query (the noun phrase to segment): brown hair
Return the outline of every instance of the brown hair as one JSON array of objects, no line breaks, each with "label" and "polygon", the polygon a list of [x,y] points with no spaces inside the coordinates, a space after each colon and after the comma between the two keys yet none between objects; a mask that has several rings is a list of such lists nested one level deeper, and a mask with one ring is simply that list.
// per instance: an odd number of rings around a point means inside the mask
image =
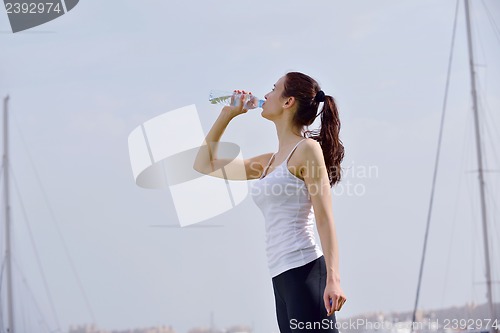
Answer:
[{"label": "brown hair", "polygon": [[[331,96],[325,95],[323,107],[320,112],[321,116],[321,125],[319,129],[313,130],[306,130],[304,136],[311,138],[319,142],[322,149],[331,187],[341,180],[341,165],[344,155],[344,147],[339,135],[341,125],[335,101]],[[310,77],[300,72],[290,72],[285,75],[283,97],[294,97],[298,104],[297,110],[292,120],[294,126],[301,129],[312,124],[317,116],[317,113],[320,102],[315,100],[316,94],[321,90],[318,83]]]}]

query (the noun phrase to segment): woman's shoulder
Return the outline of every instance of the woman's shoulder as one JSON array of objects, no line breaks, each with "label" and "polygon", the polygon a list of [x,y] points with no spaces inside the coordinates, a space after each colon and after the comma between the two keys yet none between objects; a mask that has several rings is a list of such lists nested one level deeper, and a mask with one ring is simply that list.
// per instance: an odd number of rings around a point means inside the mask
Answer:
[{"label": "woman's shoulder", "polygon": [[312,138],[307,138],[298,145],[297,149],[297,161],[301,168],[311,163],[314,164],[320,164],[324,163],[323,151],[321,146],[319,142]]},{"label": "woman's shoulder", "polygon": [[304,174],[317,174],[314,170],[319,166],[324,165],[324,159],[323,152],[322,148],[320,144],[317,140],[311,138],[307,138],[302,141],[297,148],[297,156],[295,161],[293,164],[294,168],[299,172],[293,173],[298,177],[304,181]]},{"label": "woman's shoulder", "polygon": [[317,140],[310,138],[306,138],[300,141],[291,158],[290,159],[289,167],[293,167],[295,170],[299,171],[293,174],[301,175],[305,167],[313,165],[317,163],[319,164],[321,160],[317,160],[323,158],[322,148]]},{"label": "woman's shoulder", "polygon": [[312,138],[305,138],[300,143],[297,148],[297,150],[300,150],[301,154],[301,155],[306,154],[308,154],[320,152],[322,153],[322,149],[320,143],[316,140]]}]

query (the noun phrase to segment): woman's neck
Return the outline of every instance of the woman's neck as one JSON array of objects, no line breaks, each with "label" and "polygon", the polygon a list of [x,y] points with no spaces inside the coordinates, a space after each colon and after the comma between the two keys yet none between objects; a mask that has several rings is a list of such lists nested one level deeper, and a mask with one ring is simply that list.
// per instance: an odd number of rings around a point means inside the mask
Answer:
[{"label": "woman's neck", "polygon": [[282,125],[276,123],[276,128],[279,144],[279,149],[277,153],[282,152],[288,151],[290,146],[294,146],[301,138],[304,138],[298,131],[296,128],[292,128],[291,124],[288,122],[283,122]]}]

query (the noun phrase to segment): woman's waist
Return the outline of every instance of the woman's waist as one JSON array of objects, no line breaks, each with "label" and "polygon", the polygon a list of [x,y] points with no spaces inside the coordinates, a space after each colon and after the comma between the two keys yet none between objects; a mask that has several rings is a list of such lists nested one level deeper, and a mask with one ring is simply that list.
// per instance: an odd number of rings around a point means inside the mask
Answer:
[{"label": "woman's waist", "polygon": [[267,214],[264,214],[265,220],[265,227],[268,234],[284,233],[289,232],[298,232],[302,230],[312,230],[314,226],[315,217],[312,209],[308,210],[306,209],[302,211],[292,212],[288,214],[278,214],[275,212],[271,212]]},{"label": "woman's waist", "polygon": [[268,266],[271,270],[275,270],[281,267],[289,267],[299,263],[303,264],[305,260],[309,261],[322,255],[322,251],[318,244],[313,244],[308,246],[295,249],[288,249],[288,251],[276,252],[268,252],[267,255]]},{"label": "woman's waist", "polygon": [[286,249],[296,250],[301,248],[305,248],[316,244],[314,229],[312,226],[305,226],[307,227],[293,229],[289,228],[283,229],[276,229],[270,232],[266,232],[266,247],[267,251],[276,251],[280,252]]}]

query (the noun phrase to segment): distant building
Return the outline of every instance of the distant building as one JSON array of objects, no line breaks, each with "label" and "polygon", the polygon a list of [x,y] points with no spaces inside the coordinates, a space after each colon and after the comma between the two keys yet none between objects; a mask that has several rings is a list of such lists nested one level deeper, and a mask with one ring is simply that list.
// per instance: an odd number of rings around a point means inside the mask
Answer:
[{"label": "distant building", "polygon": [[144,328],[135,329],[121,330],[110,330],[112,331],[99,329],[94,325],[92,324],[90,325],[71,326],[68,333],[175,333],[175,330],[170,326],[164,326],[166,325],[161,326]]},{"label": "distant building", "polygon": [[188,333],[252,333],[252,329],[250,327],[241,325],[234,325],[236,326],[232,326],[225,329],[213,329],[205,327],[196,327],[189,330]]}]

